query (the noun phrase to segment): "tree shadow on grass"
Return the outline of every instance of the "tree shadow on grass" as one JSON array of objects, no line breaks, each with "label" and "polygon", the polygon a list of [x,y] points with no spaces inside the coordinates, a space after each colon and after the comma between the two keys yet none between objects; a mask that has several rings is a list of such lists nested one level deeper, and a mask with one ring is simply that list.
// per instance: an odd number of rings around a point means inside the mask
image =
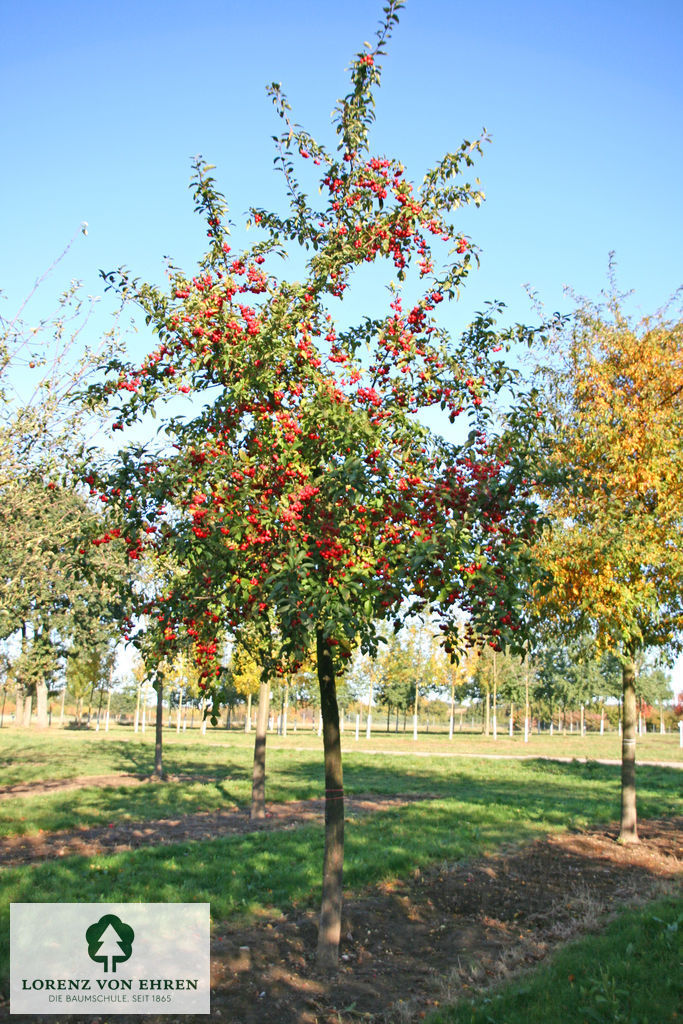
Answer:
[{"label": "tree shadow on grass", "polygon": [[[473,824],[455,816],[452,802],[405,807],[409,820],[366,819],[362,828],[351,826],[347,842],[348,888],[357,892],[345,902],[341,971],[331,979],[318,975],[313,962],[323,829],[307,828],[283,835],[261,834],[88,861],[81,858],[24,872],[7,872],[2,886],[15,902],[48,900],[59,890],[64,900],[210,901],[214,920],[212,1006],[225,1019],[250,1024],[306,1024],[333,1016],[345,1024],[362,1013],[383,1014],[400,1000],[420,1010],[433,1001],[459,994],[466,983],[470,992],[545,958],[556,944],[599,924],[604,913],[633,899],[656,896],[676,869],[673,829],[657,821],[644,829],[647,841],[641,848],[621,847],[605,834],[558,835],[481,858],[481,841],[499,848],[509,840],[510,823],[493,808],[478,807],[476,841],[467,831]],[[440,856],[448,834],[451,838],[450,858]],[[386,868],[387,843],[392,857],[405,859]],[[595,954],[587,963],[564,971],[589,970]],[[0,941],[6,943],[7,927],[1,926]],[[258,918],[247,919],[250,910],[261,910]],[[577,1009],[563,1019],[581,1019]],[[355,1016],[344,1012],[353,1003]],[[138,1018],[118,1017],[125,1024]]]}]

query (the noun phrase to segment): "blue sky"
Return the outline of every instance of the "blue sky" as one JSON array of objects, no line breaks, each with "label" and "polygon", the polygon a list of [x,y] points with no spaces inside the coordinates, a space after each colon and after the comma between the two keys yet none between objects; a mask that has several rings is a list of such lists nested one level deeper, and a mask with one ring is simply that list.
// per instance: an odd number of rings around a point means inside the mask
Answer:
[{"label": "blue sky", "polygon": [[[299,122],[330,141],[329,111],[345,89],[347,60],[374,33],[382,5],[374,0],[350,0],[344,6],[310,1],[242,3],[208,0],[196,8],[176,1],[123,0],[114,6],[93,0],[28,0],[0,5],[3,158],[0,162],[1,287],[16,301],[85,220],[89,236],[78,240],[60,274],[82,279],[88,292],[100,291],[97,270],[125,264],[143,276],[160,278],[164,253],[189,267],[203,242],[187,190],[191,156],[200,152],[213,163],[236,218],[252,203],[268,205],[281,197],[281,180],[273,173],[270,135],[278,129],[264,86],[282,80]],[[476,5],[438,0],[408,0],[385,62],[374,137],[377,150],[401,157],[416,180],[443,153],[486,127],[493,139],[477,169],[488,201],[462,223],[483,251],[482,269],[471,283],[465,307],[491,297],[505,300],[516,317],[530,317],[522,285],[529,281],[550,309],[567,308],[562,285],[596,297],[604,283],[609,250],[616,250],[621,285],[637,289],[636,304],[646,312],[658,307],[682,281],[683,167],[683,8],[675,0],[571,2],[484,0]]]},{"label": "blue sky", "polygon": [[[374,34],[382,7],[376,0],[348,0],[344,5],[310,0],[262,0],[258,3],[122,0],[114,5],[95,0],[6,0],[0,6],[2,116],[0,175],[0,287],[8,296],[3,312],[10,314],[84,220],[89,226],[26,313],[37,320],[69,278],[82,279],[86,293],[102,294],[97,271],[125,264],[137,275],[161,281],[165,254],[189,269],[203,246],[204,231],[193,215],[188,187],[191,157],[200,152],[213,164],[236,221],[249,205],[278,205],[282,195],[280,178],[273,172],[271,135],[279,128],[264,86],[281,80],[298,121],[324,141],[332,142],[328,113],[345,90],[348,59]],[[683,165],[683,8],[678,0],[558,0],[481,0],[476,5],[442,0],[408,0],[386,57],[373,137],[375,150],[400,157],[415,180],[446,151],[487,129],[493,138],[476,170],[488,199],[480,211],[467,211],[461,224],[482,250],[482,269],[471,279],[461,305],[449,313],[454,325],[489,297],[505,300],[514,318],[534,320],[522,286],[528,281],[549,309],[570,309],[563,285],[595,298],[605,284],[609,251],[615,250],[621,287],[636,290],[632,308],[651,313],[682,283]],[[107,319],[104,302],[95,328]]]}]

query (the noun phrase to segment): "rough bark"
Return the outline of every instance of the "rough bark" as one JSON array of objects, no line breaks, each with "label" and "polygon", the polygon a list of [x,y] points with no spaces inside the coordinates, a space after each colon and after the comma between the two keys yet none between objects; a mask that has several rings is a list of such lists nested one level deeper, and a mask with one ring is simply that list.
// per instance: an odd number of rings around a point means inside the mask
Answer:
[{"label": "rough bark", "polygon": [[22,692],[17,691],[15,698],[15,725],[23,725],[24,696]]},{"label": "rough bark", "polygon": [[630,660],[623,665],[622,672],[623,704],[621,787],[621,821],[619,842],[626,844],[638,842],[637,825],[635,757],[636,751],[636,701],[635,686],[636,670],[634,661]]},{"label": "rough bark", "polygon": [[32,698],[30,695],[24,697],[23,714],[23,727],[29,728],[31,724],[32,708]]},{"label": "rough bark", "polygon": [[265,818],[266,749],[269,703],[269,683],[262,683],[259,690],[259,696],[255,736],[252,783],[252,793],[251,816],[252,820]]},{"label": "rough bark", "polygon": [[155,729],[155,751],[154,776],[159,779],[164,778],[163,765],[163,705],[162,701],[163,695],[163,683],[159,678],[154,685],[157,693],[157,699]]},{"label": "rough bark", "polygon": [[344,841],[344,809],[343,780],[339,718],[334,671],[331,655],[320,629],[317,633],[317,658],[323,729],[325,784],[325,842],[323,868],[322,900],[317,949],[317,962],[319,967],[326,970],[334,970],[338,964],[341,929]]}]

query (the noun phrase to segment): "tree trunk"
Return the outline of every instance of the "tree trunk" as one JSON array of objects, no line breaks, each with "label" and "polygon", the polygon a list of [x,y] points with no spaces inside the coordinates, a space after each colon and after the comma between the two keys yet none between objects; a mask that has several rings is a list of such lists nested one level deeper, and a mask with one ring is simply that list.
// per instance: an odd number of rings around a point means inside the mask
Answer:
[{"label": "tree trunk", "polygon": [[328,970],[334,970],[338,964],[341,929],[343,864],[344,846],[344,812],[343,781],[339,719],[333,663],[329,650],[325,643],[322,632],[317,630],[317,658],[323,727],[325,782],[325,843],[323,867],[322,899],[317,951],[317,962],[319,967]]},{"label": "tree trunk", "polygon": [[96,730],[99,731],[101,723],[102,703],[103,705],[104,690],[100,687],[100,695],[97,713],[96,724]]},{"label": "tree trunk", "polygon": [[634,661],[630,660],[622,666],[623,702],[622,759],[621,778],[621,822],[619,842],[625,844],[638,843],[637,826],[635,763],[636,741],[636,701],[635,686],[636,670]]},{"label": "tree trunk", "polygon": [[451,680],[450,697],[450,711],[449,734],[449,739],[453,739],[454,725],[454,687],[455,685],[453,680]]},{"label": "tree trunk", "polygon": [[164,777],[163,766],[163,705],[162,701],[163,693],[163,682],[159,678],[154,685],[157,693],[157,700],[155,730],[155,758],[153,775],[160,780]]},{"label": "tree trunk", "polygon": [[23,723],[24,727],[28,728],[31,724],[32,702],[32,697],[27,695],[24,699],[23,714]]},{"label": "tree trunk", "polygon": [[493,736],[494,740],[497,740],[497,660],[496,653],[494,650],[493,655]]},{"label": "tree trunk", "polygon": [[255,737],[253,766],[251,819],[265,819],[266,747],[269,704],[269,682],[260,684]]},{"label": "tree trunk", "polygon": [[15,696],[15,725],[23,725],[23,715],[24,695],[18,689]]},{"label": "tree trunk", "polygon": [[36,724],[40,729],[48,726],[48,688],[46,683],[42,680],[36,683]]}]

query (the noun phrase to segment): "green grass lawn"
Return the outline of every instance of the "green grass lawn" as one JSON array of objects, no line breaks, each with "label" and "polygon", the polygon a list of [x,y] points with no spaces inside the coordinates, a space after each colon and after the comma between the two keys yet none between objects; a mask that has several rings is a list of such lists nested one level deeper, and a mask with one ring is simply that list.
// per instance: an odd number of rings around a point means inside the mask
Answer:
[{"label": "green grass lawn", "polygon": [[[9,728],[0,729],[0,786],[41,780],[113,773],[149,774],[153,766],[154,732],[149,727],[144,735],[127,727],[115,727],[108,731],[53,729],[40,732]],[[576,733],[565,735],[533,734],[527,744],[519,734],[511,739],[503,732],[495,741],[478,733],[456,732],[452,741],[446,734],[420,734],[416,742],[411,735],[374,730],[369,741],[361,731],[359,741],[348,727],[342,739],[346,754],[368,750],[405,755],[417,753],[429,756],[433,754],[480,755],[604,759],[618,760],[622,754],[617,733],[580,735]],[[253,734],[209,727],[205,736],[197,729],[178,734],[174,728],[164,730],[164,758],[167,771],[212,774],[226,770],[217,747],[249,760],[253,745]],[[677,735],[650,733],[637,740],[637,759],[683,763],[683,753]],[[294,751],[301,749],[322,752],[322,739],[310,728],[282,737],[269,733],[268,749]]]},{"label": "green grass lawn", "polygon": [[[382,879],[400,877],[428,864],[460,861],[550,832],[615,820],[619,811],[619,770],[616,766],[577,762],[494,760],[444,756],[432,750],[429,757],[366,752],[360,744],[347,749],[343,763],[347,793],[415,794],[429,799],[348,823],[346,845],[345,888],[350,895]],[[322,826],[307,826],[293,831],[232,836],[206,841],[145,848],[106,856],[67,857],[36,865],[5,869],[0,880],[0,974],[6,977],[9,904],[13,902],[209,901],[214,922],[318,902],[323,841]],[[217,736],[169,737],[164,758],[169,771],[190,778],[165,784],[83,789],[0,800],[0,828],[4,834],[162,817],[247,803],[250,794],[251,738],[223,733]],[[9,731],[0,738],[0,785],[23,780],[121,772],[148,773],[153,751],[148,739],[118,734],[34,734]],[[320,745],[300,749],[273,737],[268,754],[268,800],[280,801],[322,796],[324,787]],[[680,770],[642,765],[638,773],[639,811],[642,817],[680,813]]]},{"label": "green grass lawn", "polygon": [[429,1014],[428,1024],[599,1024],[671,1024],[680,1019],[683,991],[680,969],[681,933],[683,929],[683,900],[666,899],[641,908],[622,913],[599,934],[587,936],[558,951],[548,964],[490,994]]},{"label": "green grass lawn", "polygon": [[[414,750],[399,757],[386,753],[369,754],[360,744],[345,751],[344,762],[346,793],[417,794],[502,802],[517,814],[516,793],[522,787],[529,795],[528,813],[550,823],[576,826],[617,817],[619,806],[619,770],[615,766],[576,762],[496,760],[444,756],[433,750],[427,759]],[[172,737],[167,743],[164,758],[167,770],[182,779],[161,785],[93,787],[0,799],[0,835],[27,834],[119,822],[161,818],[248,804],[250,798],[252,746],[249,737],[234,734],[223,737],[222,742]],[[58,764],[61,778],[125,772],[147,775],[152,767],[153,747],[144,739],[82,734],[29,735],[16,731],[2,737],[0,785],[16,781],[24,761],[35,774],[32,782],[49,777],[50,763]],[[319,747],[299,748],[271,740],[267,757],[268,776],[267,799],[277,801],[322,797],[324,789],[321,751]],[[640,814],[674,813],[680,773],[674,769],[641,765],[638,774]],[[585,796],[590,793],[591,811],[584,814]]]}]

